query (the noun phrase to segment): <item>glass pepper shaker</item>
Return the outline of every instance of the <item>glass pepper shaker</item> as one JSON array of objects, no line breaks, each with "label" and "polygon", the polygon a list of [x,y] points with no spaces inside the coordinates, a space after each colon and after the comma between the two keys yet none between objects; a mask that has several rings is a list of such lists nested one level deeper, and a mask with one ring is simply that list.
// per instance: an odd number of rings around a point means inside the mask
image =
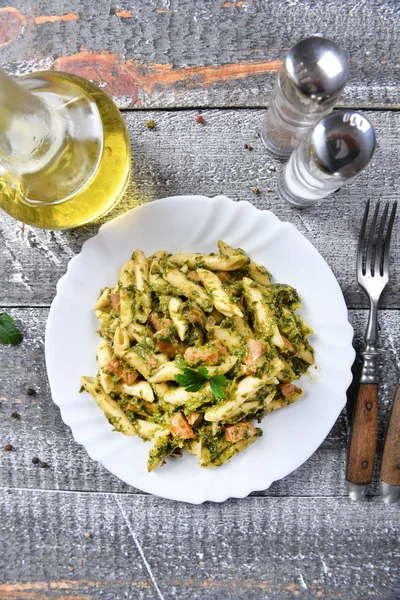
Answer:
[{"label": "glass pepper shaker", "polygon": [[333,112],[321,120],[301,142],[291,156],[279,180],[279,194],[290,203],[298,207],[307,207],[327,196],[355,178],[367,165],[371,159],[375,148],[375,136],[373,127],[365,117],[357,112],[349,110],[342,110]]},{"label": "glass pepper shaker", "polygon": [[331,40],[318,35],[314,35],[301,40],[292,47],[279,71],[271,97],[270,104],[261,129],[261,138],[267,150],[278,158],[287,159],[308,130],[330,112],[338,100],[345,85],[348,77],[348,64],[346,56],[336,43]]}]

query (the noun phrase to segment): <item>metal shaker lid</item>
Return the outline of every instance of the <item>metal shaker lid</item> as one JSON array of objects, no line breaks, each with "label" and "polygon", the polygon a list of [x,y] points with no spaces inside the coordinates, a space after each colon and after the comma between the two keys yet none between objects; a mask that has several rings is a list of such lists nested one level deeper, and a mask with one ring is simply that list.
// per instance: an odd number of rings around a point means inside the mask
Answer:
[{"label": "metal shaker lid", "polygon": [[348,76],[348,63],[347,58],[343,51],[331,40],[318,35],[314,35],[301,40],[292,47],[285,60],[284,67],[292,84],[305,96],[318,101],[323,101],[334,96],[339,95],[346,83]]},{"label": "metal shaker lid", "polygon": [[367,165],[372,157],[375,147],[375,135],[373,127],[365,117],[357,112],[349,110],[341,110],[333,112],[321,120],[313,129],[310,139],[310,151],[316,165],[324,172],[331,175],[339,175],[346,178],[354,176]]}]

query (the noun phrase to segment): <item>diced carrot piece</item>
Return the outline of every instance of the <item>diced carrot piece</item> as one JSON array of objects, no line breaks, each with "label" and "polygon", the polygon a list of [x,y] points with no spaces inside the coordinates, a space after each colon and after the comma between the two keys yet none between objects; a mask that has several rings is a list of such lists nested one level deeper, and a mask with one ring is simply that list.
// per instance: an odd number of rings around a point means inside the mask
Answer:
[{"label": "diced carrot piece", "polygon": [[251,421],[247,421],[238,424],[225,427],[225,436],[226,440],[232,443],[236,443],[245,438],[254,436],[256,432],[256,428]]},{"label": "diced carrot piece", "polygon": [[182,438],[187,439],[195,438],[196,437],[191,427],[188,423],[183,413],[181,411],[169,419],[169,424],[170,430],[173,436]]},{"label": "diced carrot piece", "polygon": [[109,297],[112,308],[116,311],[120,311],[120,294],[118,293],[114,293],[116,294],[111,294],[110,297]]},{"label": "diced carrot piece", "polygon": [[291,343],[285,336],[281,335],[283,341],[288,351],[291,353],[293,352],[293,347]]},{"label": "diced carrot piece", "polygon": [[292,394],[297,389],[295,385],[290,383],[285,383],[287,384],[281,384],[279,387],[282,394],[286,397]]}]

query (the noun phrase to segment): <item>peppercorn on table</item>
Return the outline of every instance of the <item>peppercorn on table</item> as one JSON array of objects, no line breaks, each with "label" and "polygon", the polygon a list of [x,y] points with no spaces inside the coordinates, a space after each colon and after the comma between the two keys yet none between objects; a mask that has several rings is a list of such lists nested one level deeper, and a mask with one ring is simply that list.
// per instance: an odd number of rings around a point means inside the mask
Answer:
[{"label": "peppercorn on table", "polygon": [[[348,390],[348,405],[318,451],[302,467],[265,490],[243,499],[192,506],[147,495],[124,484],[91,459],[75,441],[51,398],[44,361],[44,333],[49,307],[68,262],[98,230],[100,224],[129,209],[154,199],[181,194],[225,195],[274,212],[281,220],[293,223],[321,253],[335,273],[343,291],[355,333],[354,346],[360,351],[368,313],[366,300],[355,279],[355,260],[357,240],[366,198],[395,201],[399,194],[400,89],[398,72],[400,6],[389,0],[281,3],[277,0],[259,1],[151,0],[91,3],[87,0],[27,2],[15,1],[0,7],[0,65],[14,76],[50,68],[75,73],[98,83],[119,105],[131,137],[132,177],[126,194],[116,209],[100,222],[70,231],[47,231],[24,226],[2,213],[0,228],[0,311],[11,315],[24,336],[20,345],[0,345],[0,405],[1,419],[0,598],[108,599],[285,600],[296,598],[380,598],[391,600],[400,597],[398,543],[400,524],[400,505],[385,506],[378,494],[377,484],[383,439],[400,370],[400,246],[398,221],[392,239],[391,280],[382,298],[379,317],[381,345],[379,439],[374,485],[364,502],[352,503],[345,492],[345,469],[353,386]],[[360,110],[375,127],[378,146],[370,166],[359,178],[316,206],[302,212],[285,204],[277,194],[277,181],[284,164],[266,154],[258,135],[277,70],[290,46],[302,37],[318,31],[335,40],[349,56],[350,74],[340,105]]]}]

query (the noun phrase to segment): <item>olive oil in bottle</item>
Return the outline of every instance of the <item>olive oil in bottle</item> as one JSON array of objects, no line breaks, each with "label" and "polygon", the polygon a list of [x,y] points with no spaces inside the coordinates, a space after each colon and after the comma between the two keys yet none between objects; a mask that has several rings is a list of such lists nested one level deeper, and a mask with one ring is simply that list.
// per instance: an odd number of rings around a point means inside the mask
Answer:
[{"label": "olive oil in bottle", "polygon": [[0,70],[0,207],[16,219],[34,226],[53,229],[66,229],[85,224],[104,215],[115,206],[122,196],[127,186],[130,170],[130,144],[127,130],[119,110],[108,95],[91,82],[75,75],[59,72],[39,72],[14,80]]}]

